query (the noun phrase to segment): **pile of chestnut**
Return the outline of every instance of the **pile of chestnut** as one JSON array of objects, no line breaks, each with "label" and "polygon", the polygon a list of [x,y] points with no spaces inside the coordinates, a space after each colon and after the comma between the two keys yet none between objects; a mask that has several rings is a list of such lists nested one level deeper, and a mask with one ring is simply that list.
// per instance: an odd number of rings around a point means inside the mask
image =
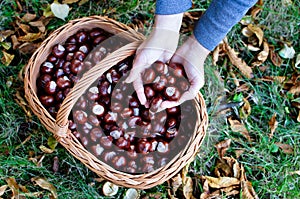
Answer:
[{"label": "pile of chestnut", "polygon": [[[182,65],[174,63],[167,64],[157,61],[143,73],[142,79],[144,84],[144,90],[147,101],[146,105],[141,105],[132,85],[124,83],[132,67],[133,55],[114,66],[100,76],[78,100],[73,108],[72,113],[69,117],[69,128],[73,134],[82,144],[85,148],[103,162],[120,171],[134,174],[150,172],[167,164],[186,146],[194,130],[197,117],[192,101],[186,102],[180,106],[173,107],[162,111],[158,111],[160,104],[165,100],[177,101],[183,92],[188,89],[189,85]],[[94,29],[90,31],[80,31],[67,39],[64,45],[58,44],[54,46],[52,52],[48,57],[47,61],[41,65],[40,76],[37,80],[39,98],[48,111],[54,117],[61,103],[72,87],[79,79],[82,73],[98,63],[108,53],[118,48],[126,42],[122,39],[109,38],[111,35],[100,29]],[[82,32],[85,32],[86,39],[82,39]],[[99,43],[107,38],[105,45]]]}]

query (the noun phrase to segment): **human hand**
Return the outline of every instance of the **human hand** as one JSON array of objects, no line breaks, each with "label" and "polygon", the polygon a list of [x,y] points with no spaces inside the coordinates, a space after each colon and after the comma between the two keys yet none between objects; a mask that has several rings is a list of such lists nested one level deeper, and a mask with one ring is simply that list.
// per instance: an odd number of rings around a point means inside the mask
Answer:
[{"label": "human hand", "polygon": [[147,39],[141,44],[137,50],[132,69],[129,75],[125,81],[127,83],[133,82],[133,85],[136,92],[139,100],[142,105],[146,105],[147,100],[145,95],[143,86],[142,75],[145,69],[150,67],[155,61],[161,61],[165,63],[172,57],[177,47],[179,38],[179,31],[181,24],[182,18],[182,14],[176,14],[174,15],[156,15],[155,21],[154,28]]},{"label": "human hand", "polygon": [[171,57],[170,63],[179,63],[183,65],[189,82],[190,82],[190,89],[184,92],[178,101],[166,101],[162,102],[160,109],[161,110],[172,107],[177,106],[188,100],[193,99],[197,94],[204,84],[204,62],[206,58],[210,51],[205,48],[195,39],[194,34],[185,41],[181,47],[177,50],[172,58]]}]

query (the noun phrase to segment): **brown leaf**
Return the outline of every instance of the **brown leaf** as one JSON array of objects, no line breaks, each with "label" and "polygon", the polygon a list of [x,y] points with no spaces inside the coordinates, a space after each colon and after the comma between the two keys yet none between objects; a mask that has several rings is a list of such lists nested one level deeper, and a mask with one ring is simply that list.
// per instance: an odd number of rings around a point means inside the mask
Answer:
[{"label": "brown leaf", "polygon": [[15,56],[15,55],[7,53],[8,52],[2,51],[3,55],[2,59],[1,57],[1,62],[6,66],[7,66],[11,63]]},{"label": "brown leaf", "polygon": [[276,114],[275,112],[269,122],[270,131],[269,138],[272,139],[275,131],[278,126],[278,122],[276,120]]},{"label": "brown leaf", "polygon": [[300,82],[297,83],[293,86],[290,88],[289,93],[294,94],[292,95],[300,94]]},{"label": "brown leaf", "polygon": [[248,27],[250,31],[251,31],[255,34],[259,41],[259,46],[261,46],[263,41],[264,33],[261,28],[255,25],[251,24],[250,24],[246,27]]},{"label": "brown leaf", "polygon": [[269,49],[269,54],[271,61],[274,65],[279,67],[280,65],[281,67],[282,62],[282,58],[280,57],[278,53],[275,52],[275,47],[271,45],[269,47],[270,51]]},{"label": "brown leaf", "polygon": [[19,198],[19,186],[14,177],[10,177],[5,179],[8,185],[8,186],[11,190],[13,194],[13,198]]},{"label": "brown leaf", "polygon": [[191,177],[186,177],[183,183],[183,195],[184,195],[186,199],[194,199],[195,197],[193,195],[193,182]]},{"label": "brown leaf", "polygon": [[297,121],[300,122],[300,110],[299,108],[298,113]]},{"label": "brown leaf", "polygon": [[40,45],[40,43],[31,43],[28,42],[24,43],[17,48],[19,49],[20,53],[25,54],[32,54]]},{"label": "brown leaf", "polygon": [[222,141],[216,144],[215,145],[216,148],[219,156],[221,159],[223,158],[226,152],[229,148],[231,143],[231,139],[227,139],[227,140]]},{"label": "brown leaf", "polygon": [[265,62],[268,57],[269,53],[269,46],[267,42],[265,40],[263,43],[263,50],[260,52],[259,53],[256,58],[257,58],[257,61],[253,62],[252,65],[253,66],[259,66],[263,63]]},{"label": "brown leaf", "polygon": [[284,83],[284,81],[285,81],[287,77],[285,76],[266,76],[262,78],[259,79],[263,81],[271,82],[275,81],[279,83]]},{"label": "brown leaf", "polygon": [[224,39],[224,43],[226,50],[226,52],[229,58],[233,65],[237,67],[241,72],[244,75],[248,78],[252,78],[253,77],[253,73],[252,68],[247,65],[242,59],[237,56],[235,51],[230,47],[227,41],[227,38]]},{"label": "brown leaf", "polygon": [[22,18],[23,21],[28,22],[29,22],[35,19],[36,18],[36,14],[26,13]]},{"label": "brown leaf", "polygon": [[15,95],[15,98],[14,98],[16,102],[19,106],[21,106],[24,111],[26,115],[29,119],[32,117],[31,110],[25,99],[23,94],[21,94],[21,93],[18,89]]},{"label": "brown leaf", "polygon": [[208,185],[212,188],[218,188],[216,189],[232,186],[241,184],[239,183],[241,182],[237,179],[232,177],[221,177],[217,178],[209,176],[202,176],[202,178],[208,181]]},{"label": "brown leaf", "polygon": [[30,26],[29,25],[17,23],[18,27],[26,34],[30,32]]},{"label": "brown leaf", "polygon": [[233,175],[232,168],[228,165],[224,159],[220,159],[222,160],[218,160],[215,167],[214,172],[215,176],[218,177],[232,177]]},{"label": "brown leaf", "polygon": [[80,6],[88,2],[90,0],[82,0],[77,4]]},{"label": "brown leaf", "polygon": [[30,22],[29,24],[34,27],[37,27],[38,28],[40,32],[45,32],[46,29],[44,23],[41,21],[33,21],[35,22]]},{"label": "brown leaf", "polygon": [[243,124],[239,121],[235,119],[232,119],[232,117],[229,117],[228,120],[230,124],[231,130],[234,132],[240,133],[242,135],[250,142],[251,142],[251,138],[248,131],[245,126],[244,124]]},{"label": "brown leaf", "polygon": [[40,177],[33,177],[32,179],[31,177],[31,181],[42,188],[46,190],[50,191],[53,197],[56,198],[58,197],[57,194],[56,188],[44,178]]},{"label": "brown leaf", "polygon": [[5,31],[0,31],[0,42],[2,42],[7,38],[13,34],[15,33],[15,31],[9,30],[3,30]]},{"label": "brown leaf", "polygon": [[244,103],[240,110],[240,116],[242,119],[246,119],[251,113],[251,106],[249,102],[246,98],[243,98]]},{"label": "brown leaf", "polygon": [[217,62],[219,58],[220,47],[218,45],[214,50],[212,54],[212,62],[213,66],[216,66]]},{"label": "brown leaf", "polygon": [[242,198],[249,199],[259,199],[259,198],[253,188],[251,182],[247,181],[243,181],[241,182],[242,192]]},{"label": "brown leaf", "polygon": [[238,159],[241,155],[242,154],[246,151],[243,149],[238,149],[240,150],[235,150],[236,159],[237,157]]},{"label": "brown leaf", "polygon": [[65,4],[70,4],[78,2],[80,0],[63,0],[62,3]]},{"label": "brown leaf", "polygon": [[178,189],[182,184],[182,180],[180,172],[179,174],[178,174],[172,178],[171,177],[170,184],[171,185],[173,194],[171,195],[175,195],[175,194]]},{"label": "brown leaf", "polygon": [[31,42],[39,39],[43,37],[43,35],[40,31],[39,33],[27,33],[26,35],[18,37],[18,40],[24,42]]},{"label": "brown leaf", "polygon": [[16,49],[17,49],[20,44],[20,42],[18,42],[16,35],[12,35],[11,38],[13,46],[14,51]]},{"label": "brown leaf", "polygon": [[280,148],[281,148],[284,153],[287,154],[293,154],[294,152],[294,148],[288,144],[284,144],[279,142],[276,142],[275,145],[276,145]]},{"label": "brown leaf", "polygon": [[5,192],[8,187],[8,185],[2,185],[0,188],[0,196],[2,196]]}]

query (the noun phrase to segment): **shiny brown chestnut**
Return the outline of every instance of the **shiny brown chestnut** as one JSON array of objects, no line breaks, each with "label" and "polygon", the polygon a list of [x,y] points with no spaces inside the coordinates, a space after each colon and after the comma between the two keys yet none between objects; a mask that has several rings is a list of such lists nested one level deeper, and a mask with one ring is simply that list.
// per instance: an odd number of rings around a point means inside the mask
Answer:
[{"label": "shiny brown chestnut", "polygon": [[113,102],[111,105],[111,111],[115,113],[121,113],[119,112],[123,111],[123,107],[121,103],[117,102]]},{"label": "shiny brown chestnut", "polygon": [[132,95],[129,100],[129,107],[134,108],[138,108],[140,104],[139,105],[139,101],[136,97],[132,97]]},{"label": "shiny brown chestnut", "polygon": [[38,89],[42,89],[44,90],[46,83],[51,81],[52,80],[52,76],[48,74],[42,74],[42,75],[38,77],[37,82]]},{"label": "shiny brown chestnut", "polygon": [[81,110],[76,110],[74,114],[73,113],[73,117],[75,121],[76,122],[80,124],[84,124],[86,123],[88,119],[87,118],[87,113]]},{"label": "shiny brown chestnut", "polygon": [[159,95],[154,98],[153,99],[150,105],[150,111],[154,113],[158,110],[160,106],[163,101],[163,99],[161,95]]},{"label": "shiny brown chestnut", "polygon": [[104,148],[100,146],[102,145],[99,144],[97,144],[93,146],[92,145],[91,149],[94,155],[95,154],[96,156],[100,156],[104,151]]},{"label": "shiny brown chestnut", "polygon": [[97,87],[95,86],[91,87],[88,89],[87,95],[88,99],[92,101],[96,101],[98,100],[100,96],[99,95],[99,91]]},{"label": "shiny brown chestnut", "polygon": [[180,98],[180,94],[181,95],[179,91],[176,87],[170,86],[171,87],[166,87],[164,90],[164,96],[165,96],[167,100],[176,101]]},{"label": "shiny brown chestnut", "polygon": [[105,106],[103,104],[99,103],[98,104],[97,102],[93,104],[92,109],[92,113],[99,117],[101,117],[105,114],[106,110]]},{"label": "shiny brown chestnut", "polygon": [[65,60],[63,59],[59,59],[55,64],[55,68],[58,69],[62,68],[65,62]]},{"label": "shiny brown chestnut", "polygon": [[103,132],[101,128],[96,128],[98,127],[94,128],[90,131],[90,137],[93,142],[95,142],[100,139],[103,135]]},{"label": "shiny brown chestnut", "polygon": [[76,107],[82,110],[85,110],[86,109],[88,104],[87,105],[87,101],[85,97],[82,96],[81,95],[75,105]]},{"label": "shiny brown chestnut", "polygon": [[152,68],[147,68],[149,69],[146,69],[143,75],[143,83],[146,84],[152,83],[155,78],[156,77],[155,72]]},{"label": "shiny brown chestnut", "polygon": [[166,124],[167,128],[174,128],[177,124],[177,120],[174,118],[171,117],[167,118]]},{"label": "shiny brown chestnut", "polygon": [[54,71],[54,65],[50,62],[45,62],[41,65],[40,69],[40,73],[43,74],[49,74],[51,75]]},{"label": "shiny brown chestnut", "polygon": [[64,46],[60,45],[62,44],[57,44],[55,45],[54,45],[52,49],[52,53],[55,57],[60,58],[62,58],[63,57],[65,53],[65,49]]},{"label": "shiny brown chestnut", "polygon": [[71,72],[71,68],[70,70],[71,64],[71,62],[67,61],[65,62],[64,63],[62,67],[63,71],[66,75],[69,75]]},{"label": "shiny brown chestnut", "polygon": [[120,115],[123,119],[129,118],[129,117],[133,115],[133,110],[130,108],[124,108]]},{"label": "shiny brown chestnut", "polygon": [[45,85],[44,91],[48,94],[52,95],[56,93],[57,85],[58,84],[54,81],[49,81],[51,82],[47,82]]},{"label": "shiny brown chestnut", "polygon": [[73,36],[68,37],[66,41],[66,43],[70,43],[74,44],[77,43],[75,36],[76,35],[71,35]]},{"label": "shiny brown chestnut", "polygon": [[88,38],[88,33],[87,35],[86,31],[81,30],[77,32],[75,36],[77,42],[81,44],[87,42]]},{"label": "shiny brown chestnut", "polygon": [[159,78],[159,80],[153,84],[153,88],[154,90],[159,92],[163,90],[165,88],[168,81],[166,77],[162,75],[163,76],[159,76],[158,80]]},{"label": "shiny brown chestnut", "polygon": [[121,137],[117,139],[115,143],[115,144],[118,148],[126,150],[129,149],[130,145],[130,144],[129,140],[128,140],[123,137]]},{"label": "shiny brown chestnut", "polygon": [[165,136],[168,140],[169,139],[176,137],[178,135],[178,131],[177,128],[173,127],[174,128],[168,128],[165,134]]},{"label": "shiny brown chestnut", "polygon": [[114,151],[107,151],[103,152],[101,156],[104,161],[107,162],[111,161],[115,156],[116,158],[117,153]]},{"label": "shiny brown chestnut", "polygon": [[64,45],[67,52],[75,52],[77,49],[77,45],[73,43],[67,43]]},{"label": "shiny brown chestnut", "polygon": [[110,149],[112,147],[113,143],[113,138],[110,136],[102,136],[100,139],[100,145],[105,148],[108,149]]},{"label": "shiny brown chestnut", "polygon": [[109,95],[108,89],[110,85],[111,84],[107,81],[102,81],[100,85],[98,87],[99,91],[99,95],[101,96],[105,96]]},{"label": "shiny brown chestnut", "polygon": [[49,113],[50,113],[52,117],[56,118],[57,114],[56,108],[54,107],[50,107],[47,109]]},{"label": "shiny brown chestnut", "polygon": [[63,92],[64,91],[58,91],[55,96],[55,100],[58,102],[62,102],[64,100],[65,96]]},{"label": "shiny brown chestnut", "polygon": [[57,62],[58,58],[51,54],[50,54],[47,59],[47,61],[48,61],[54,64]]},{"label": "shiny brown chestnut", "polygon": [[83,69],[83,62],[80,61],[76,59],[73,59],[71,62],[70,69],[73,74],[76,75],[82,71]]},{"label": "shiny brown chestnut", "polygon": [[116,126],[112,126],[110,129],[109,135],[114,139],[116,140],[120,138],[122,135],[123,137],[123,133],[122,129]]},{"label": "shiny brown chestnut", "polygon": [[156,61],[156,62],[152,64],[154,65],[152,65],[159,74],[164,74],[165,66],[165,64],[164,63],[160,61]]},{"label": "shiny brown chestnut", "polygon": [[95,37],[93,41],[93,44],[96,45],[100,44],[102,42],[106,39],[106,36],[100,35],[96,37]]},{"label": "shiny brown chestnut", "polygon": [[165,154],[169,152],[170,152],[169,145],[169,143],[165,141],[161,141],[163,140],[159,141],[157,147],[157,151],[160,153]]},{"label": "shiny brown chestnut", "polygon": [[178,115],[180,112],[180,107],[178,106],[174,106],[176,107],[167,108],[166,110],[167,114],[172,115]]},{"label": "shiny brown chestnut", "polygon": [[82,51],[76,51],[74,54],[74,59],[76,59],[82,62],[83,62],[86,56]]},{"label": "shiny brown chestnut", "polygon": [[58,88],[63,90],[67,88],[70,88],[71,86],[71,82],[67,76],[61,76],[57,78],[56,83]]},{"label": "shiny brown chestnut", "polygon": [[126,163],[126,158],[123,156],[117,156],[113,158],[112,161],[113,166],[117,168],[121,168],[125,167]]},{"label": "shiny brown chestnut", "polygon": [[150,85],[146,85],[145,87],[144,85],[144,92],[147,99],[150,100],[155,96],[155,92]]},{"label": "shiny brown chestnut", "polygon": [[88,121],[94,126],[99,126],[100,124],[100,120],[97,118],[98,117],[92,114],[91,113],[88,117]]},{"label": "shiny brown chestnut", "polygon": [[149,153],[151,146],[151,145],[147,139],[141,139],[137,142],[136,149],[138,153],[146,154]]},{"label": "shiny brown chestnut", "polygon": [[186,76],[185,73],[184,69],[182,65],[178,63],[171,62],[169,65],[169,67],[170,67],[174,70],[171,70],[172,72],[175,77],[184,77]]},{"label": "shiny brown chestnut", "polygon": [[110,112],[109,112],[105,114],[103,120],[105,123],[112,123],[116,122],[116,117],[114,113]]},{"label": "shiny brown chestnut", "polygon": [[98,36],[103,34],[104,32],[102,29],[98,28],[93,28],[90,32],[89,34],[92,39],[93,39]]},{"label": "shiny brown chestnut", "polygon": [[74,58],[74,52],[71,52],[67,53],[65,57],[65,61],[67,61],[71,62]]}]

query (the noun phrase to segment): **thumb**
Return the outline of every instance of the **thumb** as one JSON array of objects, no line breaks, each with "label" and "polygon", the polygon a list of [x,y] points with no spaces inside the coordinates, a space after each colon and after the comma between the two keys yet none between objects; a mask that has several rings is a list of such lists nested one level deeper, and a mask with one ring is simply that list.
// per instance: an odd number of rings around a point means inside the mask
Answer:
[{"label": "thumb", "polygon": [[146,63],[144,56],[145,58],[144,53],[139,53],[135,58],[133,62],[133,66],[128,77],[125,79],[125,83],[131,83],[138,79],[141,75],[141,74],[146,67],[148,66],[147,61]]}]

